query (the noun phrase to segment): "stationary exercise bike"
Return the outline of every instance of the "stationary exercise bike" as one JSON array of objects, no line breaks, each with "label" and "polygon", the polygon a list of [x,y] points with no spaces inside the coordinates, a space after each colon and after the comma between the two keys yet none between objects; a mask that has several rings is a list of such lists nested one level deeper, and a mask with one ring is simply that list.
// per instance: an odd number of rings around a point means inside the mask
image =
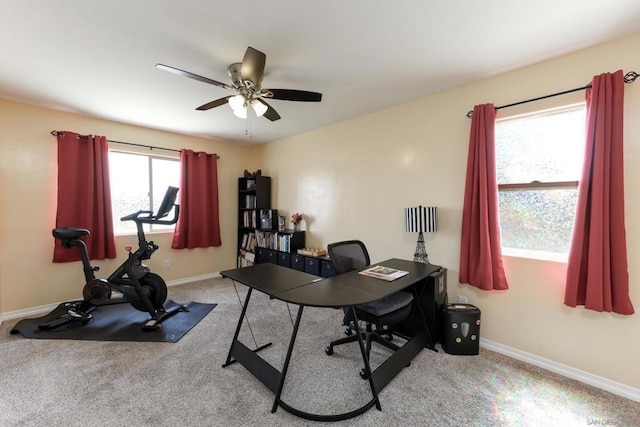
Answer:
[{"label": "stationary exercise bike", "polygon": [[[128,258],[106,279],[96,278],[94,273],[100,269],[91,265],[86,245],[80,238],[91,234],[87,229],[71,227],[60,227],[52,230],[53,236],[61,241],[62,246],[67,249],[77,247],[80,251],[86,283],[83,289],[83,300],[65,303],[65,313],[39,326],[41,330],[51,330],[71,322],[86,324],[94,320],[91,312],[111,299],[113,291],[123,296],[121,302],[127,302],[135,309],[148,312],[151,318],[142,325],[144,330],[159,330],[163,321],[181,311],[187,311],[186,306],[177,306],[165,311],[164,305],[168,293],[165,281],[158,275],[150,272],[150,270],[142,261],[149,259],[159,247],[152,241],[147,241],[142,224],[158,224],[171,225],[177,222],[179,214],[179,205],[175,204],[178,188],[169,187],[158,210],[157,214],[153,216],[153,211],[141,210],[121,218],[121,221],[134,221],[137,227],[138,248],[133,254],[131,246],[127,246]],[[167,216],[175,205],[174,216],[170,221],[161,219]]]}]

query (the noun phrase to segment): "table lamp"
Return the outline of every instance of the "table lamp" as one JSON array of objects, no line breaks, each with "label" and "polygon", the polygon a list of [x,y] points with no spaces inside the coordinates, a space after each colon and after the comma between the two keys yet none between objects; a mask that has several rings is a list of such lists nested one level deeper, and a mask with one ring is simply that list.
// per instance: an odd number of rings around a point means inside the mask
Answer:
[{"label": "table lamp", "polygon": [[414,262],[429,263],[425,247],[423,232],[433,232],[437,231],[437,207],[427,207],[420,206],[416,207],[405,208],[405,228],[407,232],[418,232],[419,234],[416,249],[414,255]]}]

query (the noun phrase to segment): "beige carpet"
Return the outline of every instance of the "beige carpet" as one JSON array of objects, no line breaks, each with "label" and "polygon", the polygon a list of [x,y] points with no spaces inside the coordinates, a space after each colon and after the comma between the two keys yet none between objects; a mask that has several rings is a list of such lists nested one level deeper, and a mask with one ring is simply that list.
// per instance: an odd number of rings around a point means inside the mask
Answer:
[{"label": "beige carpet", "polygon": [[[0,426],[292,426],[327,425],[300,420],[280,408],[272,415],[273,394],[239,364],[222,369],[241,308],[236,291],[229,280],[215,279],[170,288],[169,297],[178,302],[195,301],[219,305],[177,343],[148,343],[51,340],[32,340],[8,334],[15,321],[5,321],[0,328]],[[382,411],[373,409],[354,419],[332,424],[338,426],[640,426],[640,404],[486,350],[482,349],[479,356],[456,356],[425,350],[380,393]],[[370,399],[368,383],[358,378],[360,363],[356,345],[337,346],[332,356],[325,355],[323,349],[329,341],[342,335],[341,312],[337,310],[306,308],[282,397],[290,405],[310,412],[339,413],[354,409]],[[248,313],[252,331],[245,324],[240,339],[253,348],[252,330],[258,345],[273,341],[273,345],[260,353],[278,369],[282,366],[296,308],[255,292]],[[374,368],[387,354],[387,350],[375,347],[371,357]],[[239,285],[240,298],[244,297],[247,289]]]}]

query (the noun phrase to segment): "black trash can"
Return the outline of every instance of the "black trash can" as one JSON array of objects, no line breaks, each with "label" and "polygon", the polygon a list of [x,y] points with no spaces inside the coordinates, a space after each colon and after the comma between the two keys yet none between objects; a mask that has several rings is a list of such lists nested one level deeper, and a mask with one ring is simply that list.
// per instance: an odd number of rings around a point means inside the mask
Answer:
[{"label": "black trash can", "polygon": [[442,320],[443,334],[442,347],[446,353],[456,355],[479,355],[480,321],[481,313],[478,308],[470,304],[459,304],[447,304],[443,306]]}]

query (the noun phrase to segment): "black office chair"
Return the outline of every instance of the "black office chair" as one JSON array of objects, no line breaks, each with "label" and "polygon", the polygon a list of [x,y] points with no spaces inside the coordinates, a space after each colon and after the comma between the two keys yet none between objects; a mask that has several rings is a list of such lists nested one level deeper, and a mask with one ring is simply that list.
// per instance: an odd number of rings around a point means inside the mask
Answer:
[{"label": "black office chair", "polygon": [[[325,349],[326,354],[331,355],[335,346],[351,342],[356,342],[359,337],[352,332],[360,333],[366,345],[366,354],[369,359],[372,342],[376,342],[394,351],[398,351],[399,347],[391,341],[393,331],[391,327],[398,324],[407,318],[411,312],[413,296],[411,293],[401,291],[383,299],[372,303],[356,306],[356,315],[358,319],[367,323],[364,330],[354,323],[349,310],[345,309],[343,322],[348,328],[344,333],[348,336],[333,341]],[[328,252],[335,270],[336,274],[341,274],[354,270],[361,270],[370,265],[369,255],[364,243],[358,240],[352,240],[333,243],[328,246]],[[365,370],[361,369],[360,374],[362,378],[367,378]]]}]

